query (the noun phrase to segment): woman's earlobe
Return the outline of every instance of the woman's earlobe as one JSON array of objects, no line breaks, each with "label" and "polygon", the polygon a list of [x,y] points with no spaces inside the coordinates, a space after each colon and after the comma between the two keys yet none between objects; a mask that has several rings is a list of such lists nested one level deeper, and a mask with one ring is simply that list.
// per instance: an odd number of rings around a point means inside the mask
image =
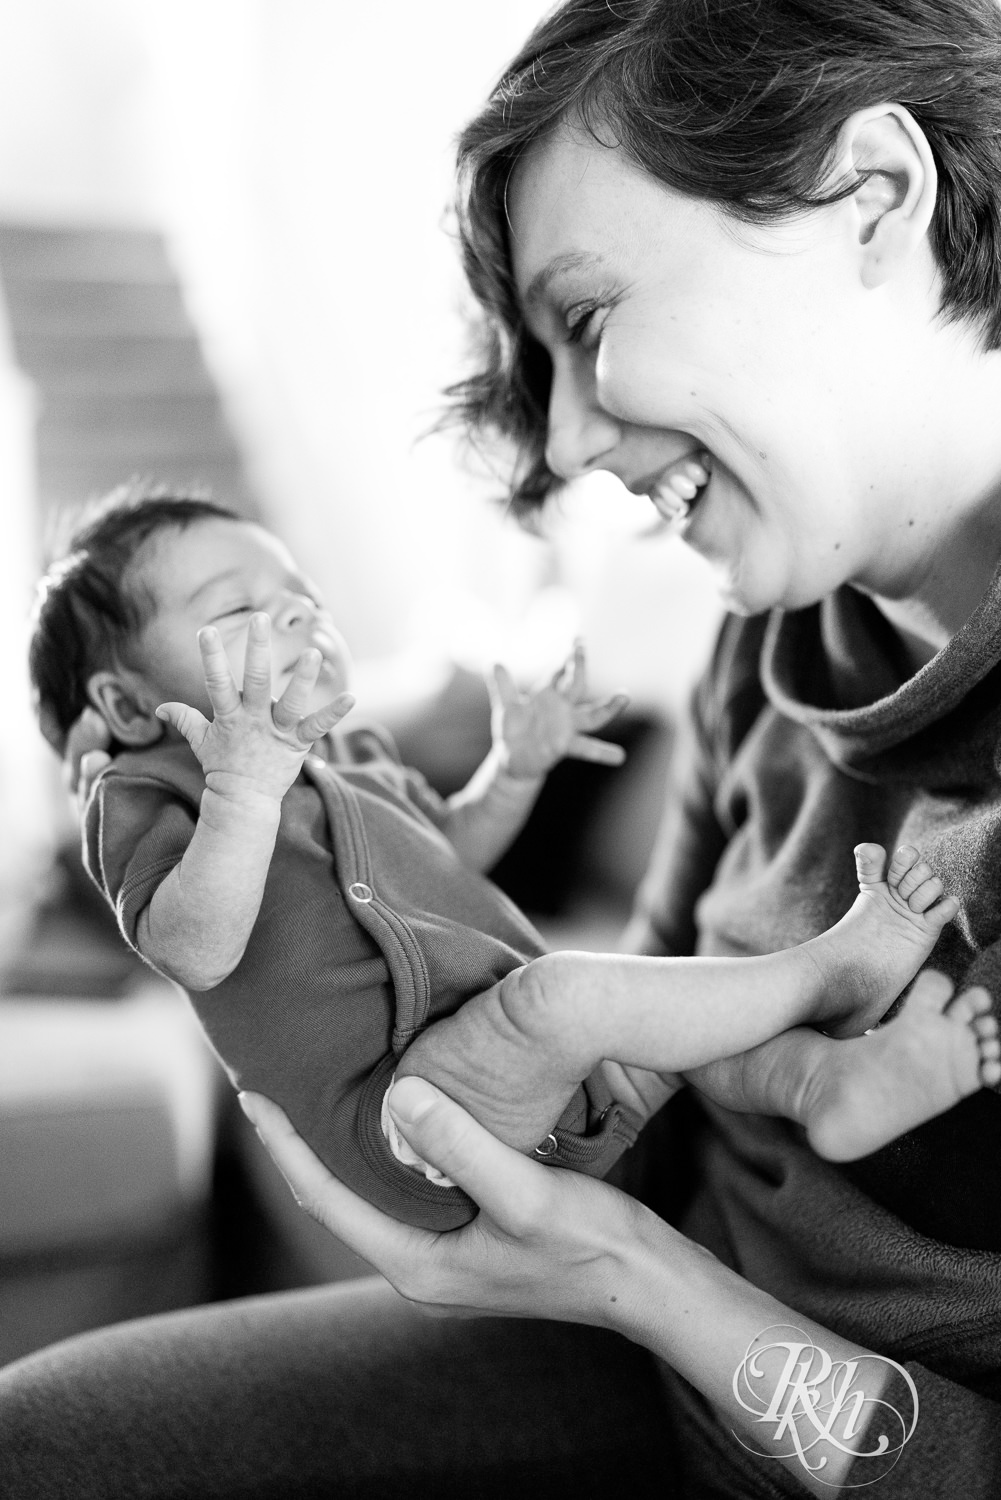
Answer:
[{"label": "woman's earlobe", "polygon": [[152,705],[147,707],[119,674],[106,670],[92,674],[87,683],[87,692],[90,703],[101,715],[115,740],[124,745],[139,748],[155,744],[165,732],[163,723],[156,718]]},{"label": "woman's earlobe", "polygon": [[857,215],[861,278],[866,288],[873,289],[892,279],[927,239],[937,196],[937,172],[932,151],[921,127],[906,108],[892,103],[870,107],[851,116],[843,126],[839,156],[843,171],[853,173],[859,182],[851,198]]}]

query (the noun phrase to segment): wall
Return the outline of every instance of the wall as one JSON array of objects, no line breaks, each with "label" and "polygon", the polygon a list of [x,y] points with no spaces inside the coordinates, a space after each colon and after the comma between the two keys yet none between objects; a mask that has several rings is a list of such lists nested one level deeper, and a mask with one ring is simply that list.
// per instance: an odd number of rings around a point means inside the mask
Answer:
[{"label": "wall", "polygon": [[625,504],[620,486],[600,488],[588,521],[550,547],[522,536],[487,504],[490,487],[461,470],[447,440],[415,441],[439,411],[441,390],[462,364],[461,281],[442,219],[449,198],[452,138],[544,7],[534,0],[349,3],[339,0],[9,0],[0,10],[0,213],[21,217],[155,223],[166,228],[270,514],[330,593],[344,630],[363,661],[389,664],[395,686],[427,683],[446,654],[479,666],[501,654],[527,674],[550,667],[579,627],[589,636],[599,680],[667,710],[684,696],[715,612],[700,572],[680,547],[640,548],[603,524]]}]

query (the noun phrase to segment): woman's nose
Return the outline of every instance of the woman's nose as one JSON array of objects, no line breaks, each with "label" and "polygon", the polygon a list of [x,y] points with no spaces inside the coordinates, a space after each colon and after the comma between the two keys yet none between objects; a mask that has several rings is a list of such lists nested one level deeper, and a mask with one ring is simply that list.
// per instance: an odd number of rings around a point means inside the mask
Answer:
[{"label": "woman's nose", "polygon": [[548,468],[560,478],[568,481],[603,465],[602,461],[612,453],[620,439],[620,426],[599,405],[596,396],[593,367],[589,361],[557,358],[554,362],[548,414],[548,423],[545,455]]}]

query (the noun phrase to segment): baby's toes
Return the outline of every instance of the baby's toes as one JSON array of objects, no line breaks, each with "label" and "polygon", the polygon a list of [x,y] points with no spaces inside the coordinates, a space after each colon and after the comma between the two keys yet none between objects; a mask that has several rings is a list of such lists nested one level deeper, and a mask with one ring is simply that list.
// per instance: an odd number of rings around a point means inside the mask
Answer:
[{"label": "baby's toes", "polygon": [[918,849],[911,845],[903,845],[895,850],[889,862],[885,877],[890,887],[896,889],[902,880],[920,860],[920,855]]},{"label": "baby's toes", "polygon": [[861,843],[854,850],[858,881],[860,885],[881,884],[886,878],[886,852],[882,845],[874,843]]},{"label": "baby's toes", "polygon": [[979,1075],[982,1084],[989,1087],[995,1086],[1001,1082],[1001,1046],[994,1042],[992,1051],[985,1053],[985,1044],[981,1044],[980,1055]]},{"label": "baby's toes", "polygon": [[991,998],[988,991],[978,986],[966,990],[955,996],[944,1009],[951,1020],[969,1027],[979,1036],[979,1021],[987,1021],[989,1026],[996,1032],[996,1023],[991,1012]]},{"label": "baby's toes", "polygon": [[931,868],[924,860],[919,858],[901,877],[897,885],[897,892],[902,899],[908,901],[912,895],[917,889],[928,881],[934,878]]}]

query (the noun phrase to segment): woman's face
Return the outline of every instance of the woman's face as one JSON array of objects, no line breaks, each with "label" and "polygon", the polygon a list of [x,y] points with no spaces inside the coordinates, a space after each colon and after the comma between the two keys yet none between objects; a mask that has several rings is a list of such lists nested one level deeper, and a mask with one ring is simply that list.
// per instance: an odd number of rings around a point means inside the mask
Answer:
[{"label": "woman's face", "polygon": [[766,229],[737,224],[707,202],[679,195],[631,164],[622,152],[565,128],[534,147],[516,170],[509,197],[515,275],[527,323],[554,360],[547,452],[550,467],[565,479],[597,469],[611,470],[633,492],[650,494],[667,467],[686,454],[709,453],[712,477],[693,507],[684,539],[714,566],[726,606],[740,613],[810,604],[848,580],[887,596],[904,597],[925,564],[908,509],[918,479],[916,453],[911,460],[914,413],[907,391],[906,293],[867,291],[859,274],[859,223],[852,199]]}]

